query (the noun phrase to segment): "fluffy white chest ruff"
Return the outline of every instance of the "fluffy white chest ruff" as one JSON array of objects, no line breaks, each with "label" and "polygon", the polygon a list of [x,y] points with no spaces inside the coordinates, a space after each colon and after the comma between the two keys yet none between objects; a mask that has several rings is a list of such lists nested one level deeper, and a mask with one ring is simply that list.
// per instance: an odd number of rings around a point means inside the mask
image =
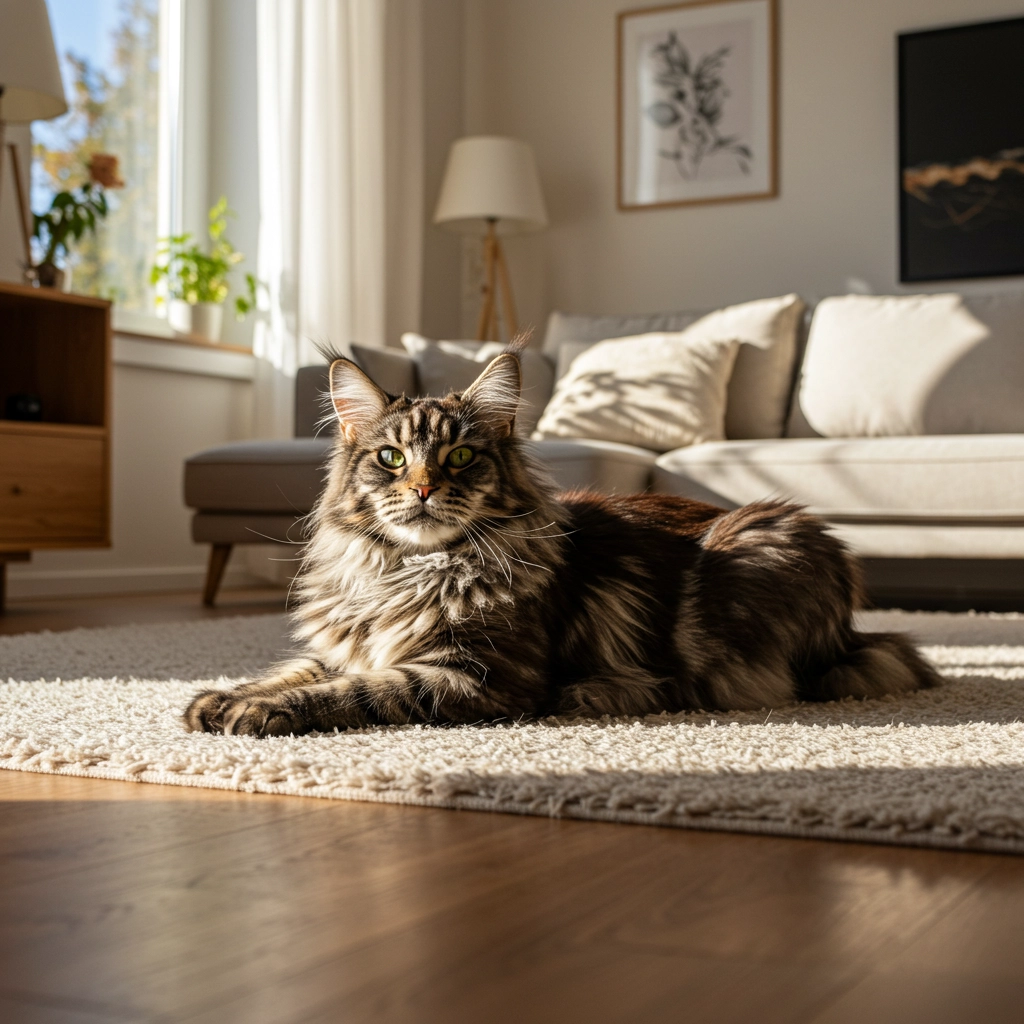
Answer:
[{"label": "fluffy white chest ruff", "polygon": [[496,603],[512,603],[509,591],[486,578],[481,563],[463,551],[403,554],[359,535],[339,534],[318,539],[311,551],[307,570],[300,591],[304,600],[296,615],[295,639],[303,641],[310,653],[332,670],[353,672],[379,670],[415,661],[422,651],[436,649],[439,639],[450,633],[451,627],[489,609]]}]

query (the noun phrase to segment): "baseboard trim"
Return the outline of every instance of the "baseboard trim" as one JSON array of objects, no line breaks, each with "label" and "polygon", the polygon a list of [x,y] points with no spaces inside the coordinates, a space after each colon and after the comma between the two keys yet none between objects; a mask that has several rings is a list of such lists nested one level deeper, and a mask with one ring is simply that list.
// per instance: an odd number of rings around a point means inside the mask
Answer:
[{"label": "baseboard trim", "polygon": [[[90,596],[155,592],[201,591],[206,572],[206,565],[132,567],[105,569],[47,570],[11,565],[8,569],[7,592],[10,600]],[[258,587],[267,585],[267,580],[256,575],[243,565],[226,569],[222,588]]]}]

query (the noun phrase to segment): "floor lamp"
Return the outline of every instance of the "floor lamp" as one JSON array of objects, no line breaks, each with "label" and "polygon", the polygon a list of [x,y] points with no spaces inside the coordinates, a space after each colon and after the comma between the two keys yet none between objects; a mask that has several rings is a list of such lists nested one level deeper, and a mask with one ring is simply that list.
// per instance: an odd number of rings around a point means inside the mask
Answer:
[{"label": "floor lamp", "polygon": [[460,233],[482,236],[483,278],[481,289],[482,298],[477,329],[477,340],[500,340],[502,323],[510,340],[518,330],[510,279],[501,241],[503,235],[540,230],[547,225],[547,216],[533,152],[528,143],[503,137],[480,136],[460,139],[454,143],[450,152],[433,222]]},{"label": "floor lamp", "polygon": [[16,144],[6,142],[6,125],[25,124],[58,116],[68,110],[45,0],[0,0],[0,133],[0,205],[3,199],[4,168],[9,157],[12,165],[21,232],[27,262],[31,263],[29,218],[25,190],[22,182]]}]

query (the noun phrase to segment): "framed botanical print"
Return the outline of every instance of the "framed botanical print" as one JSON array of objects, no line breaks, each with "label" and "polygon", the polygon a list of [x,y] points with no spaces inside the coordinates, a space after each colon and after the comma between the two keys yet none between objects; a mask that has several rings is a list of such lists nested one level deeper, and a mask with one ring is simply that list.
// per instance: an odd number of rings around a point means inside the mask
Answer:
[{"label": "framed botanical print", "polygon": [[1024,18],[1007,19],[899,35],[899,142],[900,280],[910,282],[1024,274]]},{"label": "framed botanical print", "polygon": [[777,0],[698,0],[689,3],[627,11],[618,14],[618,207],[627,210],[777,196]]}]

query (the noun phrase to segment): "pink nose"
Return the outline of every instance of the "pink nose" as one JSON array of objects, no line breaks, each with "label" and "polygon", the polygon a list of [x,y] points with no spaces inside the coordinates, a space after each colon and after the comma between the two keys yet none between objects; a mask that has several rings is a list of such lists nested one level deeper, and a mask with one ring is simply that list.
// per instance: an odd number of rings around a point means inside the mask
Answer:
[{"label": "pink nose", "polygon": [[414,488],[422,502],[426,502],[430,495],[432,493],[438,489],[436,486],[420,485],[414,485]]}]

